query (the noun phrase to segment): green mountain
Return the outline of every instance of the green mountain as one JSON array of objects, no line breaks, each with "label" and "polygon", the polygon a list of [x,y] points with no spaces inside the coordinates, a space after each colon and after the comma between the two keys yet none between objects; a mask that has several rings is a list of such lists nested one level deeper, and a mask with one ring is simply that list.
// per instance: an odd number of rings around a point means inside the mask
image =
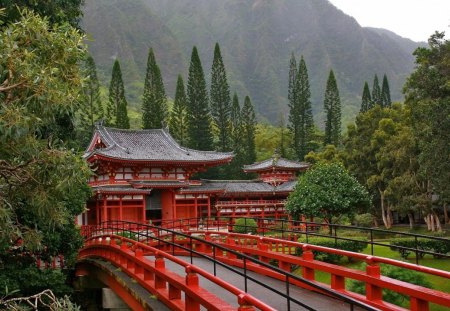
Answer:
[{"label": "green mountain", "polygon": [[193,45],[197,45],[208,82],[215,42],[219,42],[232,90],[236,90],[241,98],[250,95],[261,120],[277,122],[281,113],[287,114],[287,92],[289,59],[292,51],[297,57],[304,56],[308,69],[312,92],[313,109],[317,119],[321,119],[326,80],[330,69],[334,70],[343,103],[344,125],[346,120],[351,120],[359,108],[364,80],[371,86],[375,72],[380,78],[385,72],[389,80],[393,100],[402,100],[401,89],[414,64],[412,53],[419,44],[384,30],[361,27],[355,19],[345,14],[326,0],[132,0],[86,0],[85,16],[82,25],[95,41],[89,43],[91,51],[107,82],[112,65],[112,58],[119,57],[126,65],[122,66],[131,101],[140,104],[137,97],[141,95],[146,58],[149,46],[153,47],[164,77],[167,93],[173,96],[177,74],[187,75],[187,67]]}]

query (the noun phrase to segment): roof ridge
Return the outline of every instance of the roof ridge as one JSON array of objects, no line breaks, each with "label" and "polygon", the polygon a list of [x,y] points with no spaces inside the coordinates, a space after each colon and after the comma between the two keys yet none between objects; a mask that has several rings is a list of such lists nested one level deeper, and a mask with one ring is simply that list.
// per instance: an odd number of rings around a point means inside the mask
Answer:
[{"label": "roof ridge", "polygon": [[[99,125],[104,129],[106,135],[107,135],[114,145],[125,151],[126,153],[130,153],[129,148],[126,148],[122,146],[114,140],[114,139],[109,132],[109,129],[113,129],[114,128],[109,128],[102,126],[104,125]],[[121,130],[123,129],[118,129]]]}]

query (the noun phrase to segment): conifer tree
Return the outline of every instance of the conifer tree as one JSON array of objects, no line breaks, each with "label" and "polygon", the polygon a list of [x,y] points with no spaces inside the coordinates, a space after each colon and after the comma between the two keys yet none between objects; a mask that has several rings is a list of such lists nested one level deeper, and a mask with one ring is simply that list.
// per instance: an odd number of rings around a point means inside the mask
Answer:
[{"label": "conifer tree", "polygon": [[362,97],[362,101],[361,105],[360,112],[363,113],[367,111],[373,107],[372,102],[371,96],[369,88],[367,81],[366,81],[364,85]]},{"label": "conifer tree", "polygon": [[242,170],[242,167],[244,162],[244,158],[243,135],[243,129],[241,117],[241,110],[239,102],[238,96],[235,91],[233,97],[230,115],[231,123],[231,144],[234,155],[234,157],[229,166],[227,170],[227,178],[234,179],[238,179],[247,177],[245,176]]},{"label": "conifer tree", "polygon": [[299,64],[299,68],[295,79],[295,87],[291,96],[293,101],[290,106],[289,119],[290,125],[289,127],[292,133],[293,141],[293,148],[298,159],[303,160],[305,155],[311,150],[311,144],[314,126],[310,98],[311,95],[307,69],[303,56],[302,56]]},{"label": "conifer tree", "polygon": [[188,146],[191,148],[201,150],[213,150],[213,138],[211,128],[209,102],[204,74],[196,46],[194,46],[192,51],[187,84],[187,99],[188,141]]},{"label": "conifer tree", "polygon": [[112,121],[112,118],[107,120],[109,120],[108,124],[114,124],[118,128],[128,129],[130,127],[129,120],[127,112],[127,100],[126,102],[124,87],[119,61],[116,59],[113,67],[112,74],[112,78],[110,83],[109,92],[109,104],[107,108],[108,109],[107,113],[108,117],[115,116],[115,122]]},{"label": "conifer tree", "polygon": [[148,57],[146,75],[144,85],[144,89],[142,109],[143,110],[142,121],[144,129],[161,128],[166,122],[167,115],[166,96],[163,81],[159,67],[156,62],[153,50],[150,47]]},{"label": "conifer tree", "polygon": [[180,145],[185,145],[187,138],[187,100],[184,85],[183,79],[181,75],[179,75],[177,81],[174,103],[171,114],[169,124],[169,130],[173,137],[177,140]]},{"label": "conifer tree", "polygon": [[373,83],[372,94],[371,93],[372,99],[372,106],[377,105],[382,105],[381,92],[380,86],[379,83],[378,76],[375,74]]},{"label": "conifer tree", "polygon": [[211,88],[210,92],[211,112],[214,123],[218,131],[218,136],[217,149],[220,151],[228,151],[231,149],[230,134],[230,118],[231,102],[229,86],[227,80],[225,68],[222,58],[219,45],[217,42],[214,51],[214,57],[211,72]]},{"label": "conifer tree", "polygon": [[384,74],[382,84],[381,95],[381,99],[382,107],[390,107],[392,102],[391,101],[390,90],[388,80],[386,74]]},{"label": "conifer tree", "polygon": [[253,164],[256,160],[255,133],[256,135],[256,118],[253,106],[249,97],[250,96],[245,96],[244,103],[242,109],[241,115],[242,121],[242,129],[244,156],[244,164]]},{"label": "conifer tree", "polygon": [[93,131],[95,122],[103,118],[104,114],[100,96],[100,86],[97,75],[95,62],[90,54],[86,59],[84,65],[84,74],[86,78],[83,87],[83,95],[80,110],[80,119],[81,131],[83,136],[89,136]]},{"label": "conifer tree", "polygon": [[292,52],[290,60],[289,73],[288,95],[288,104],[291,110],[294,108],[295,104],[295,93],[296,87],[297,67],[296,60],[293,52]]},{"label": "conifer tree", "polygon": [[327,82],[326,89],[324,97],[324,111],[326,116],[325,125],[325,130],[324,145],[332,144],[338,147],[340,143],[341,123],[341,106],[339,92],[333,70],[330,70],[329,76]]}]

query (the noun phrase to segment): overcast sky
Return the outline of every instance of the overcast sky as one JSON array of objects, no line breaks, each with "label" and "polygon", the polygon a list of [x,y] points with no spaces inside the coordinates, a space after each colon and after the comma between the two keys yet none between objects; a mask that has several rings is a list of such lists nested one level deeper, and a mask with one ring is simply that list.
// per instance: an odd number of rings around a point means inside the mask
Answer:
[{"label": "overcast sky", "polygon": [[353,16],[361,26],[367,26],[387,29],[392,31],[401,36],[417,41],[426,41],[434,31],[445,31],[447,39],[450,37],[450,0],[329,0],[334,5],[348,15]]}]

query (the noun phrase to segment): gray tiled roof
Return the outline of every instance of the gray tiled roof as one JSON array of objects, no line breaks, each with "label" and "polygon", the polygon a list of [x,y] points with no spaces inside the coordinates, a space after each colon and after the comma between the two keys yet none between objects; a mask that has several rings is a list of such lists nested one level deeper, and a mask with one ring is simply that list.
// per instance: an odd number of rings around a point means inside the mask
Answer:
[{"label": "gray tiled roof", "polygon": [[168,187],[179,188],[187,186],[189,184],[188,181],[180,180],[152,180],[148,181],[130,181],[130,185],[131,184],[136,188],[157,188],[161,187],[165,188]]},{"label": "gray tiled roof", "polygon": [[151,190],[147,189],[137,189],[132,187],[128,185],[124,186],[100,186],[94,187],[92,188],[94,192],[101,193],[116,193],[120,194],[120,193],[141,194],[145,194],[150,193]]},{"label": "gray tiled roof", "polygon": [[220,191],[226,194],[236,194],[255,193],[268,194],[280,192],[288,192],[292,191],[297,181],[292,181],[284,183],[277,187],[271,185],[267,183],[257,180],[237,180],[221,181],[203,180],[201,185],[197,186],[191,186],[181,189],[180,193],[190,193],[194,192],[198,193],[216,191]]},{"label": "gray tiled roof", "polygon": [[275,168],[294,170],[299,170],[308,168],[311,164],[304,162],[299,162],[277,157],[273,157],[263,161],[248,165],[244,165],[243,169],[247,172],[265,170]]},{"label": "gray tiled roof", "polygon": [[189,162],[198,162],[202,163],[215,162],[227,163],[234,157],[232,153],[209,151],[201,151],[185,148],[180,146],[165,129],[135,130],[131,130],[108,128],[97,124],[95,133],[99,135],[106,148],[101,148],[88,151],[84,154],[83,158],[89,158],[94,155],[100,155],[112,158],[128,160],[146,161]]}]

